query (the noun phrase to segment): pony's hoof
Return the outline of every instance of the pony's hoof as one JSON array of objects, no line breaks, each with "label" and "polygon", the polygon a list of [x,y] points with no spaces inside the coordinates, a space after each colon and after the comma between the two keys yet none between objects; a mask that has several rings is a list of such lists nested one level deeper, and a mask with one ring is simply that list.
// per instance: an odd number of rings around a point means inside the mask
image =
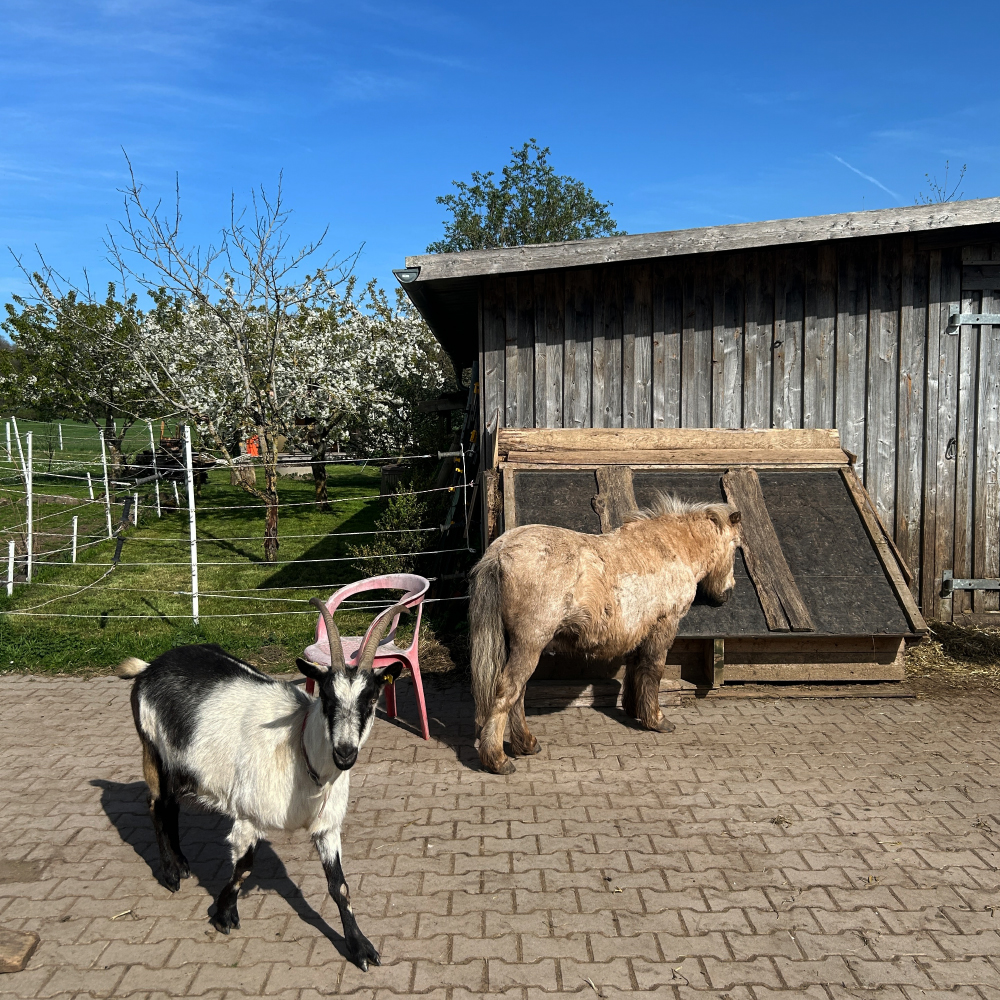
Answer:
[{"label": "pony's hoof", "polygon": [[661,733],[670,733],[676,730],[676,725],[669,721],[664,717],[659,720],[656,724],[650,727],[650,730]]},{"label": "pony's hoof", "polygon": [[481,761],[484,770],[500,775],[513,774],[516,770],[514,763],[509,758],[505,758],[500,762],[485,761]]}]

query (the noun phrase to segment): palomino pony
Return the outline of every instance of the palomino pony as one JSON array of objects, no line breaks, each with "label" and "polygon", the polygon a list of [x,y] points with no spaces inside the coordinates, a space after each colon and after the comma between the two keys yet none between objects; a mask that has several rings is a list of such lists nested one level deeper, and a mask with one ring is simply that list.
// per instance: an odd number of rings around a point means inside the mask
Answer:
[{"label": "palomino pony", "polygon": [[526,525],[512,529],[493,542],[472,573],[470,612],[472,683],[480,740],[479,755],[484,768],[497,774],[516,770],[502,747],[508,715],[511,722],[511,745],[514,756],[538,753],[539,745],[527,726],[524,707],[525,687],[543,652],[572,652],[607,660],[627,657],[622,705],[626,713],[648,729],[669,733],[674,727],[663,717],[658,696],[667,654],[682,619],[690,609],[699,585],[710,602],[725,603],[734,587],[733,561],[740,538],[740,512],[726,504],[691,504],[661,495],[651,509],[638,512],[617,531],[597,536],[546,525]]}]

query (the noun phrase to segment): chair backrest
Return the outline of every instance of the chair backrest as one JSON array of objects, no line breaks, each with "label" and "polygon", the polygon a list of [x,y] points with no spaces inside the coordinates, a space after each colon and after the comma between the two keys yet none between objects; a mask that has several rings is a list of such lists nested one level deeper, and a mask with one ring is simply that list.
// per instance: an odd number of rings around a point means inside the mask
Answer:
[{"label": "chair backrest", "polygon": [[[404,604],[409,608],[417,607],[417,616],[412,647],[417,641],[422,614],[422,604],[431,583],[427,578],[414,574],[388,574],[369,578],[344,586],[332,595],[326,604],[332,615],[346,598],[361,593],[378,590],[401,590],[405,592],[398,602]],[[363,648],[372,632],[383,617],[390,609],[386,609],[373,620],[361,644]],[[399,618],[397,613],[388,632],[380,644],[390,642],[394,639]],[[316,642],[326,637],[325,623],[320,615],[316,628]]]}]

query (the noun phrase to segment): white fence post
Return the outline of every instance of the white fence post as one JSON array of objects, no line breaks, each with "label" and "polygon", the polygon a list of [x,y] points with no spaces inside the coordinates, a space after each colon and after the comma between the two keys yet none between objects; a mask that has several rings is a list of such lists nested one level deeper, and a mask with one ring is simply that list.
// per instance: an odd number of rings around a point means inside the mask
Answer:
[{"label": "white fence post", "polygon": [[133,495],[134,504],[133,505],[133,525],[138,528],[139,520],[139,495],[137,491]]},{"label": "white fence post", "polygon": [[6,421],[6,439],[7,461],[12,463],[11,438],[10,421]]},{"label": "white fence post", "polygon": [[64,450],[63,439],[63,431],[62,426],[60,423],[58,426],[58,431],[59,447],[60,451]]},{"label": "white fence post", "polygon": [[175,498],[175,507],[179,510],[180,505],[178,489],[177,482],[173,481],[172,485]]},{"label": "white fence post", "polygon": [[33,432],[28,432],[26,436],[27,452],[26,494],[27,498],[26,506],[27,510],[27,554],[26,581],[30,584],[32,580],[33,526]]},{"label": "white fence post", "polygon": [[108,474],[106,448],[103,428],[99,430],[102,455],[103,474],[105,493],[105,499],[107,530],[109,539],[113,537],[111,507],[110,490]]},{"label": "white fence post", "polygon": [[91,474],[89,471],[86,474],[87,477],[89,496],[90,501],[95,499],[92,481]]},{"label": "white fence post", "polygon": [[156,461],[156,444],[155,444],[151,420],[147,420],[151,445],[152,461],[153,470],[157,513],[158,518],[161,517],[161,505],[158,472]]},{"label": "white fence post", "polygon": [[22,475],[26,483],[27,475],[19,431],[17,426],[16,417],[11,417],[14,429],[14,435],[16,440],[20,463],[22,471]]},{"label": "white fence post", "polygon": [[72,563],[77,563],[78,532],[78,516],[74,516],[72,520]]},{"label": "white fence post", "polygon": [[195,625],[199,624],[198,568],[197,559],[197,535],[195,505],[195,491],[193,471],[193,463],[190,426],[185,424],[184,433],[186,457],[186,472],[188,497],[192,592],[192,615]]},{"label": "white fence post", "polygon": [[12,539],[8,545],[8,560],[7,583],[7,595],[12,597],[13,591],[15,560],[15,543]]}]

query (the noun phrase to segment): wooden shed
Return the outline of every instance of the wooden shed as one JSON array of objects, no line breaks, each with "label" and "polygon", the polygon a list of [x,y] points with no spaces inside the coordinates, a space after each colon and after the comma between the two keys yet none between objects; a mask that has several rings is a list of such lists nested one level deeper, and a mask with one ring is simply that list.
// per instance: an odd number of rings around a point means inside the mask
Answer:
[{"label": "wooden shed", "polygon": [[1000,198],[505,249],[409,257],[397,277],[460,371],[476,366],[480,381],[478,429],[482,473],[495,467],[503,428],[838,429],[840,443],[910,574],[912,596],[927,618],[1000,623],[1000,536]]}]

